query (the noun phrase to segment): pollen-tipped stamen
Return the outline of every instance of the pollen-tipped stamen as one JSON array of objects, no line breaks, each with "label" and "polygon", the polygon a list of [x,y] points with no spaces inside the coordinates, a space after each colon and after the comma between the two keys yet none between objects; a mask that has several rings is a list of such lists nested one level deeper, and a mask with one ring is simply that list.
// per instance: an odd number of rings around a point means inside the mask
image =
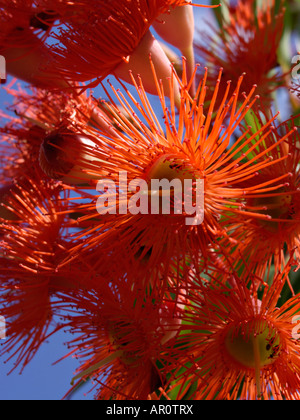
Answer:
[{"label": "pollen-tipped stamen", "polygon": [[274,194],[260,197],[254,200],[253,204],[257,207],[257,211],[267,215],[271,216],[272,220],[277,219],[289,219],[291,215],[291,210],[293,203],[293,194],[283,192],[279,193],[274,192]]},{"label": "pollen-tipped stamen", "polygon": [[76,380],[90,377],[102,367],[112,362],[116,359],[122,355],[122,350],[114,352],[113,353],[99,362],[92,365],[72,378],[71,383],[72,387],[73,386]]}]

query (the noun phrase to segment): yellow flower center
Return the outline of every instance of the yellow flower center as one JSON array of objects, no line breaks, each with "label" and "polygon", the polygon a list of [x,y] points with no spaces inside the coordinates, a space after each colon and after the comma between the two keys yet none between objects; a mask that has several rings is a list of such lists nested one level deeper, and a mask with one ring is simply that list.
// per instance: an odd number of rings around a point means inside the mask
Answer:
[{"label": "yellow flower center", "polygon": [[272,364],[277,358],[279,354],[281,346],[278,334],[273,329],[271,332],[267,325],[260,324],[258,332],[254,331],[247,334],[247,327],[245,324],[245,328],[233,329],[235,328],[230,329],[226,337],[225,344],[226,349],[232,358],[243,366],[250,368],[260,368]]},{"label": "yellow flower center", "polygon": [[186,179],[194,179],[195,177],[193,168],[188,164],[181,159],[173,157],[169,155],[163,155],[155,161],[155,162],[150,168],[147,174],[148,181],[155,179],[159,180],[166,179],[169,181],[176,179],[180,179],[182,182]]},{"label": "yellow flower center", "polygon": [[148,196],[151,197],[151,210],[155,209],[155,214],[168,214],[179,215],[184,214],[185,210],[184,202],[188,200],[191,204],[195,202],[196,196],[195,181],[200,177],[196,175],[196,171],[189,162],[187,162],[182,158],[175,157],[171,155],[162,155],[155,161],[146,173],[146,180],[148,184]]}]

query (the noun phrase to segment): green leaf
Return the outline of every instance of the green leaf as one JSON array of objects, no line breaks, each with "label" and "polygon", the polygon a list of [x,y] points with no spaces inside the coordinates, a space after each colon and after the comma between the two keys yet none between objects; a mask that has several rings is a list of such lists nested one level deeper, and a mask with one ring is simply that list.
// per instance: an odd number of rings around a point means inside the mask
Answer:
[{"label": "green leaf", "polygon": [[[246,114],[244,118],[246,125],[250,128],[250,132],[245,136],[245,140],[248,139],[263,127],[262,123],[252,109],[250,109]],[[249,161],[250,160],[255,158],[256,157],[255,148],[253,151],[249,152],[249,148],[257,142],[259,141],[260,137],[260,135],[258,135],[253,138],[253,140],[244,147],[237,153],[236,152],[236,157],[239,157],[245,154],[245,160]],[[240,147],[239,143],[236,148]],[[259,152],[259,150],[257,147],[257,151]]]},{"label": "green leaf", "polygon": [[[170,393],[169,394],[169,398],[170,396],[171,400],[178,400],[178,397],[180,391],[181,399],[182,400],[186,399],[186,396],[190,388],[193,384],[187,381],[184,385],[180,384],[174,387]],[[178,371],[178,377],[186,372],[187,368],[183,367]],[[176,384],[176,380],[170,384],[172,385],[171,386]]]},{"label": "green leaf", "polygon": [[225,2],[221,3],[221,0],[211,0],[211,5],[217,6],[218,5],[220,6],[213,9],[212,9],[216,18],[218,24],[221,29],[223,26],[224,21],[227,22],[229,21],[229,17],[230,17],[228,8]]}]

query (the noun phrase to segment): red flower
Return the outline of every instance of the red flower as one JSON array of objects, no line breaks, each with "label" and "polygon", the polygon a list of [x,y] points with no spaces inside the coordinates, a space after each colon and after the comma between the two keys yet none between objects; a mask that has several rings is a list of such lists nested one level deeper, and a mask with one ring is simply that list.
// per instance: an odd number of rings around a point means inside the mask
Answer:
[{"label": "red flower", "polygon": [[81,366],[77,369],[77,373],[72,382],[75,388],[83,381],[90,378],[96,390],[95,399],[146,399],[156,391],[162,392],[164,387],[164,379],[160,372],[159,364],[163,362],[162,357],[164,349],[171,347],[180,325],[179,313],[182,309],[184,297],[177,302],[163,289],[148,291],[143,290],[124,279],[116,279],[112,282],[100,276],[93,282],[89,282],[89,289],[77,293],[69,303],[77,308],[74,317],[71,310],[66,315],[70,329],[75,336],[74,340],[68,342],[68,346],[71,350],[69,354],[81,360]]},{"label": "red flower", "polygon": [[76,288],[76,269],[68,267],[63,270],[57,270],[58,265],[66,251],[66,244],[62,238],[64,227],[63,221],[64,217],[57,214],[62,208],[62,203],[60,195],[61,188],[41,179],[38,174],[33,171],[31,179],[25,176],[15,187],[8,200],[8,206],[15,220],[1,224],[1,240],[0,297],[1,315],[6,319],[7,338],[1,349],[1,356],[5,356],[9,360],[15,358],[14,369],[21,363],[23,368],[31,360],[47,337],[59,328],[59,323],[52,325],[53,318],[58,312],[58,301],[54,298],[58,292]]},{"label": "red flower", "polygon": [[[96,124],[109,132],[111,124],[108,117],[103,118],[104,115],[93,98],[87,98],[85,94],[79,96],[64,92],[59,94],[42,90],[32,89],[32,94],[22,90],[18,91],[11,89],[6,89],[12,97],[13,103],[8,109],[15,112],[16,116],[8,121],[0,130],[3,135],[0,153],[5,157],[1,163],[3,167],[2,172],[3,182],[10,184],[12,179],[18,179],[33,166],[38,170],[42,169],[44,176],[71,183],[84,182],[84,174],[80,167],[74,168],[64,157],[71,153],[68,143],[74,141],[76,145],[76,157],[79,153],[82,158],[88,159],[87,155],[80,151],[80,144],[83,142],[91,147],[94,146],[84,133],[86,125]],[[74,132],[74,126],[83,132],[78,135]]]},{"label": "red flower", "polygon": [[221,29],[211,28],[215,35],[206,34],[199,31],[199,40],[195,41],[195,48],[196,60],[205,64],[210,70],[210,76],[208,84],[211,88],[211,97],[214,90],[214,80],[219,68],[223,68],[223,77],[235,83],[242,73],[246,72],[245,90],[249,91],[253,84],[257,85],[257,93],[260,97],[260,101],[266,106],[270,106],[272,100],[271,93],[281,86],[285,86],[285,76],[278,71],[274,72],[277,66],[277,52],[283,31],[284,19],[284,10],[281,2],[281,13],[276,12],[274,0],[267,2],[261,7],[257,6],[257,2],[250,0],[239,0],[236,6],[229,9],[230,17],[227,22],[223,17]]},{"label": "red flower", "polygon": [[[253,152],[255,156],[268,149],[280,138],[293,130],[293,134],[288,137],[285,142],[270,151],[270,156],[277,160],[275,164],[261,169],[254,180],[248,180],[246,186],[267,184],[271,186],[270,181],[279,183],[278,188],[268,191],[260,197],[248,196],[245,207],[246,211],[241,212],[240,224],[237,222],[235,236],[239,244],[235,251],[235,259],[240,261],[240,267],[246,261],[251,271],[257,273],[259,277],[274,264],[275,271],[283,269],[287,255],[294,255],[299,264],[300,229],[299,225],[300,217],[300,174],[299,170],[300,152],[299,142],[300,135],[293,119],[279,125]],[[260,219],[257,213],[262,214]]]},{"label": "red flower", "polygon": [[29,83],[42,88],[60,88],[68,86],[58,76],[50,72],[52,59],[49,48],[45,45],[45,41],[54,22],[58,16],[56,12],[49,6],[49,2],[39,2],[38,6],[35,1],[29,0],[24,1],[20,0],[9,1],[5,0],[0,0],[0,53],[5,57],[6,63],[6,68],[8,73]]},{"label": "red flower", "polygon": [[182,321],[181,330],[176,341],[176,350],[177,370],[172,372],[174,384],[166,393],[170,396],[174,387],[179,391],[176,398],[209,399],[250,399],[299,399],[300,371],[299,345],[297,339],[299,334],[293,335],[297,328],[294,317],[300,310],[300,294],[288,299],[282,306],[277,307],[279,298],[293,264],[291,260],[286,266],[283,272],[269,279],[270,285],[265,286],[263,291],[256,291],[251,288],[253,278],[250,271],[247,282],[241,281],[236,272],[221,272],[209,271],[207,276],[198,275],[190,276],[190,284],[185,315],[181,316]]},{"label": "red flower", "polygon": [[[133,272],[141,262],[145,270],[163,263],[167,267],[170,260],[176,257],[186,260],[208,255],[210,247],[218,247],[218,240],[225,236],[231,246],[236,244],[234,237],[231,233],[235,225],[240,223],[242,210],[248,194],[258,199],[275,186],[273,178],[266,183],[256,182],[256,173],[272,164],[272,152],[289,134],[279,139],[268,149],[264,149],[254,160],[252,151],[270,135],[273,118],[255,132],[248,128],[231,147],[231,141],[238,128],[242,128],[244,117],[255,101],[254,88],[239,106],[237,100],[243,80],[242,76],[232,96],[228,95],[230,84],[219,108],[215,108],[220,82],[216,81],[214,98],[205,114],[206,88],[206,75],[197,88],[197,100],[192,100],[188,93],[189,88],[184,79],[181,88],[181,104],[178,117],[175,112],[174,97],[169,109],[165,103],[163,92],[159,91],[164,117],[164,128],[160,125],[140,82],[136,85],[139,102],[128,92],[120,93],[111,87],[125,113],[121,112],[108,92],[110,103],[106,105],[113,120],[120,130],[112,127],[115,132],[114,137],[101,129],[89,129],[87,133],[96,146],[82,148],[91,157],[88,165],[79,155],[73,163],[83,168],[86,175],[91,174],[90,186],[76,190],[86,200],[81,206],[76,200],[70,210],[84,214],[77,221],[83,229],[74,240],[70,258],[74,258],[81,253],[92,253],[101,268],[103,255],[112,254],[122,267],[121,261],[127,260]],[[144,207],[137,203],[134,211],[126,205],[135,203],[136,195],[129,191],[127,199],[117,192],[105,195],[95,193],[96,184],[93,180],[99,173],[99,179],[107,178],[117,186],[120,184],[120,173],[127,173],[127,185],[118,187],[122,190],[137,179],[146,183],[151,203],[153,198],[149,192],[153,179],[180,180],[182,184],[187,180],[204,180],[204,206],[192,218],[192,224],[187,223],[188,211],[176,212],[176,202],[172,202],[169,214],[164,214],[163,207],[157,207],[154,215],[148,201]],[[250,178],[255,183],[249,187],[245,185]],[[111,207],[101,206],[104,198]],[[146,198],[139,194],[140,203]],[[114,204],[109,204],[111,196]]]}]

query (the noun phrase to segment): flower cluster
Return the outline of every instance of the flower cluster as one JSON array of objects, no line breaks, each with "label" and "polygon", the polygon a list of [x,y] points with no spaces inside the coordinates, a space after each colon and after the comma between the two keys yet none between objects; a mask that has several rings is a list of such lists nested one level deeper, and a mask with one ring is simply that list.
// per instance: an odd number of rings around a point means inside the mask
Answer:
[{"label": "flower cluster", "polygon": [[[212,1],[208,7],[185,0],[81,0],[77,2],[57,0],[0,1],[0,54],[5,58],[9,78],[3,88],[13,101],[1,114],[0,163],[0,315],[6,321],[6,337],[0,348],[0,358],[22,372],[48,338],[59,331],[65,331],[67,348],[65,357],[76,357],[78,366],[65,397],[69,398],[88,381],[96,400],[266,399],[300,399],[300,354],[298,327],[300,316],[300,280],[297,271],[300,267],[300,113],[299,90],[285,59],[281,40],[296,37],[284,18],[299,12],[286,1],[258,3],[252,0],[225,1],[221,6]],[[205,28],[196,19],[200,10],[216,20]],[[277,109],[282,102],[289,115],[283,119]],[[9,77],[18,78],[23,84],[16,86]]]}]

